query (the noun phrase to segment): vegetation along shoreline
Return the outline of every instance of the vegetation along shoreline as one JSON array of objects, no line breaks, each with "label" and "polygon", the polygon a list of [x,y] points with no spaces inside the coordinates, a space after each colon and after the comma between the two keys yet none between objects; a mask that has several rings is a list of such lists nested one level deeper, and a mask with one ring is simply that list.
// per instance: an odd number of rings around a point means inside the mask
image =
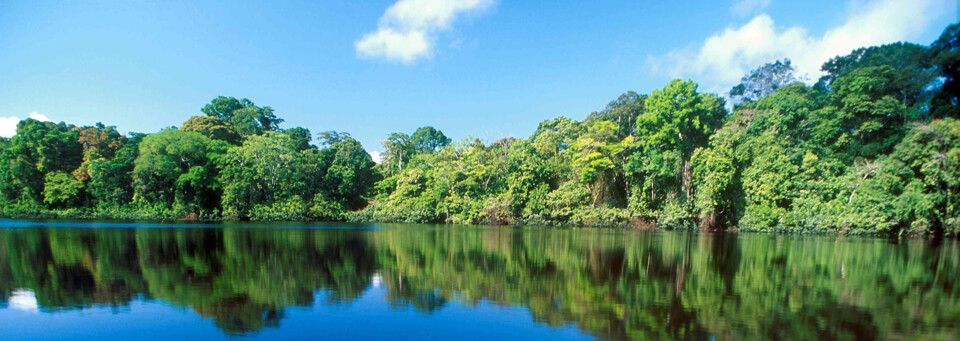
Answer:
[{"label": "vegetation along shoreline", "polygon": [[960,25],[954,23],[931,46],[903,43],[861,48],[825,62],[822,76],[812,85],[797,79],[789,59],[760,65],[724,96],[702,92],[693,80],[675,80],[649,94],[627,92],[581,121],[561,117],[541,122],[529,138],[507,138],[489,142],[471,137],[454,142],[432,126],[409,133],[393,133],[382,143],[385,151],[379,164],[350,134],[328,130],[315,135],[301,126],[286,128],[271,107],[232,97],[217,97],[184,123],[152,134],[121,134],[111,125],[78,126],[27,119],[18,123],[16,136],[0,139],[0,217],[225,221],[230,220],[392,222],[514,225],[583,226],[891,235],[929,235],[957,237],[960,227]]}]

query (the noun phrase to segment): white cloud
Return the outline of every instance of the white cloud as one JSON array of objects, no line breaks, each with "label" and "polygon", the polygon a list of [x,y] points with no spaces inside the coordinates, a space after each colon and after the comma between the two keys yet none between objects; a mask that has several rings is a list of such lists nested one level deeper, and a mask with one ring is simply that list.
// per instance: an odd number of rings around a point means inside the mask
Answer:
[{"label": "white cloud", "polygon": [[47,122],[52,121],[45,115],[41,114],[37,112],[31,112],[28,116],[28,118],[33,119],[38,121]]},{"label": "white cloud", "polygon": [[21,120],[13,115],[12,117],[0,117],[0,136],[5,137],[13,137],[16,133],[16,129],[17,123]]},{"label": "white cloud", "polygon": [[[9,117],[0,117],[0,136],[5,137],[13,137],[16,133],[16,128],[21,119],[16,116],[11,116]],[[51,121],[48,117],[44,115],[37,112],[31,112],[27,117],[33,119],[40,121]]]},{"label": "white cloud", "polygon": [[383,58],[387,60],[410,63],[420,58],[432,55],[436,36],[439,32],[449,29],[452,22],[461,15],[478,12],[490,8],[495,0],[399,0],[387,9],[383,16],[379,20],[377,30],[365,35],[354,43],[357,55],[366,58]]},{"label": "white cloud", "polygon": [[770,5],[771,0],[737,0],[731,7],[730,9],[732,13],[738,16],[743,17],[756,13],[764,9]]},{"label": "white cloud", "polygon": [[401,61],[405,63],[409,63],[423,56],[430,55],[432,44],[424,31],[399,32],[389,28],[382,28],[375,32],[367,35],[362,39],[354,44],[359,55],[366,57],[381,57],[388,60]]},{"label": "white cloud", "polygon": [[373,161],[378,164],[382,163],[382,153],[379,151],[373,151],[369,153]]},{"label": "white cloud", "polygon": [[879,0],[859,7],[849,14],[841,25],[829,29],[821,36],[811,35],[806,28],[799,26],[784,28],[777,27],[768,14],[759,14],[742,26],[728,28],[707,38],[697,49],[675,50],[663,56],[649,58],[648,62],[654,71],[673,77],[694,77],[705,83],[708,89],[716,90],[736,84],[742,76],[750,70],[767,62],[785,58],[791,59],[800,76],[807,76],[812,82],[819,78],[821,64],[833,57],[847,54],[856,48],[903,41],[917,36],[937,17],[950,13],[948,0]]}]

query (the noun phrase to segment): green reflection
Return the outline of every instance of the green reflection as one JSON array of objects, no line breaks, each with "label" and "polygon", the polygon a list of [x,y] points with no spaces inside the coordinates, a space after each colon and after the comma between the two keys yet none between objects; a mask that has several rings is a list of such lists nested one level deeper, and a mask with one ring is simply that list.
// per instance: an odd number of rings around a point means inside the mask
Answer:
[{"label": "green reflection", "polygon": [[42,310],[82,309],[96,305],[123,306],[142,296],[191,309],[228,333],[246,334],[268,327],[280,327],[287,307],[320,304],[349,304],[368,290],[376,276],[386,292],[386,304],[431,314],[451,304],[474,306],[483,301],[529,309],[536,322],[552,326],[574,325],[592,335],[607,339],[811,339],[960,339],[960,284],[958,280],[960,248],[955,242],[934,243],[916,240],[899,243],[875,239],[765,235],[662,233],[639,233],[603,230],[580,230],[404,227],[379,230],[326,230],[226,228],[182,229],[88,229],[52,228],[0,229],[0,297],[5,302],[15,290],[33,290]]}]

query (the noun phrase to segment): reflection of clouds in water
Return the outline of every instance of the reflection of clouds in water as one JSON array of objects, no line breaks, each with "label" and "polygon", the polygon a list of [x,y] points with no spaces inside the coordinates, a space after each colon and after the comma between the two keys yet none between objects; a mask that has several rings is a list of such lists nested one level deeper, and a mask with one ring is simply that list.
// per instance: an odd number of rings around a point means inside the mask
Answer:
[{"label": "reflection of clouds in water", "polygon": [[382,280],[381,275],[379,274],[374,274],[371,279],[372,285],[375,288],[379,288],[381,284]]},{"label": "reflection of clouds in water", "polygon": [[38,312],[38,305],[35,293],[33,291],[20,289],[13,292],[8,301],[9,308],[29,312]]}]

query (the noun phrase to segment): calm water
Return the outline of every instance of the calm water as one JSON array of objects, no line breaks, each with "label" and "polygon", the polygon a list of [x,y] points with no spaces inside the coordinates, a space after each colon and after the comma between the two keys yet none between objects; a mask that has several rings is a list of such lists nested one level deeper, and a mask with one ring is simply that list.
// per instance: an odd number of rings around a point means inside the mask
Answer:
[{"label": "calm water", "polygon": [[506,340],[657,339],[729,340],[766,339],[852,340],[857,339],[960,339],[960,247],[956,242],[892,241],[874,239],[746,234],[715,235],[690,233],[423,226],[281,225],[187,225],[36,222],[0,220],[0,340],[57,340],[160,339],[313,338],[363,340],[406,339]]}]

